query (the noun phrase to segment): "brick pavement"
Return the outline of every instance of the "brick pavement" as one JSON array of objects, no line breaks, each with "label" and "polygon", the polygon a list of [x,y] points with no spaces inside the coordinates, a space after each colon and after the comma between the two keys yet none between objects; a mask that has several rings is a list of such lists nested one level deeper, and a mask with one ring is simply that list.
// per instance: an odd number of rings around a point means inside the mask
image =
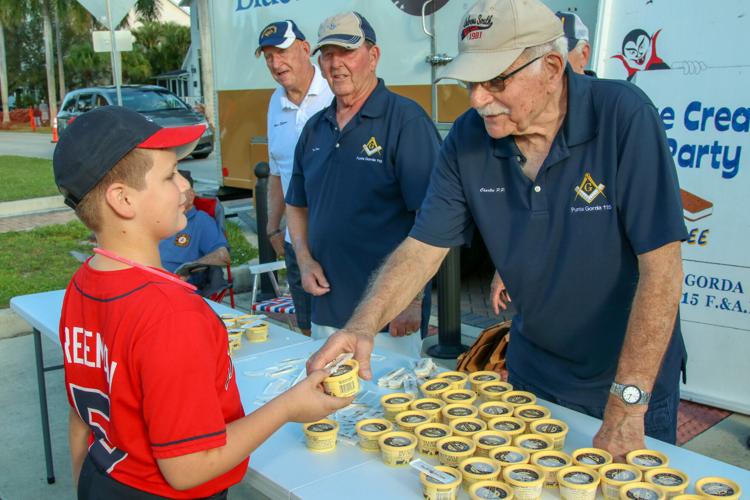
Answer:
[{"label": "brick pavement", "polygon": [[64,224],[76,218],[73,210],[69,209],[64,209],[51,212],[34,214],[5,217],[0,217],[0,233],[15,231],[24,231],[47,225],[58,224]]}]

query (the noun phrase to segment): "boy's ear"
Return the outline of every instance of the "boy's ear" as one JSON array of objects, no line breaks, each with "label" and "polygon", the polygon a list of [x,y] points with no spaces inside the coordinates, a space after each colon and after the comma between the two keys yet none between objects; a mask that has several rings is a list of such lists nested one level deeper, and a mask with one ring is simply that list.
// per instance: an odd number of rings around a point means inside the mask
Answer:
[{"label": "boy's ear", "polygon": [[134,218],[136,213],[132,198],[130,197],[131,189],[130,187],[123,183],[116,182],[111,184],[106,190],[105,195],[105,199],[106,203],[112,211],[120,217],[126,219],[130,219]]}]

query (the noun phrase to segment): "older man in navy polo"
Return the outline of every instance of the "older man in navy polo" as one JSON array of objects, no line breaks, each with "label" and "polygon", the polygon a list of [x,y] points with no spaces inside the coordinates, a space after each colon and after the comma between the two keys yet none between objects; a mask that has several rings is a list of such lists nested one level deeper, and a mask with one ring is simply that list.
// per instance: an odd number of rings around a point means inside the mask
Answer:
[{"label": "older man in navy polo", "polygon": [[621,459],[626,452],[644,446],[644,434],[675,442],[680,371],[686,357],[677,319],[682,277],[680,242],[687,237],[674,165],[656,109],[640,89],[624,81],[600,80],[578,75],[566,65],[567,45],[559,19],[538,0],[482,0],[471,7],[462,21],[458,55],[441,76],[467,82],[472,109],[459,118],[446,139],[427,194],[409,238],[389,258],[353,319],[309,361],[312,369],[343,351],[355,351],[364,377],[370,375],[369,336],[398,311],[438,268],[449,248],[467,242],[477,227],[516,307],[507,359],[510,382],[543,398],[604,419],[593,443]]},{"label": "older man in navy polo", "polygon": [[[286,197],[288,223],[305,290],[312,294],[312,335],[316,338],[326,337],[345,325],[363,295],[371,275],[408,234],[423,199],[440,146],[440,138],[432,121],[415,102],[392,93],[376,75],[380,52],[374,31],[367,20],[357,12],[346,12],[327,19],[320,25],[315,53],[320,51],[319,63],[335,97],[334,102],[307,122],[296,147],[293,174]],[[419,355],[421,347],[420,331],[426,332],[430,301],[416,290],[385,332],[377,337],[377,343],[411,355]]]}]

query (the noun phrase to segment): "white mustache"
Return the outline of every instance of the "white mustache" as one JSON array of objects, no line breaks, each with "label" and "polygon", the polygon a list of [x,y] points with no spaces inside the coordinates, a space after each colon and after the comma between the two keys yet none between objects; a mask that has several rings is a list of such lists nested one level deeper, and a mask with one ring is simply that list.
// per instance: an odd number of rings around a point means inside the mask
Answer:
[{"label": "white mustache", "polygon": [[484,106],[480,108],[477,108],[477,112],[483,117],[495,115],[510,115],[510,109],[500,104],[496,103],[492,103]]}]

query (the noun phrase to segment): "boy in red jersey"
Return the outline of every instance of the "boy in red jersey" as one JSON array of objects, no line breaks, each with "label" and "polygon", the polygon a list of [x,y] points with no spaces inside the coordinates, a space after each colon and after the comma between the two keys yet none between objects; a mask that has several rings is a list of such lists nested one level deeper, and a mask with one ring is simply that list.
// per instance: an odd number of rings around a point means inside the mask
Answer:
[{"label": "boy in red jersey", "polygon": [[228,352],[226,328],[209,306],[182,281],[160,269],[159,241],[185,227],[184,202],[189,183],[177,172],[177,160],[189,153],[205,129],[202,125],[163,129],[136,112],[110,105],[83,114],[62,135],[54,153],[53,165],[57,186],[83,223],[95,232],[101,252],[85,262],[73,277],[65,293],[59,335],[63,346],[66,392],[71,406],[69,433],[74,478],[80,499],[226,498],[227,488],[243,479],[250,453],[287,421],[315,421],[348,404],[352,399],[333,398],[320,390],[325,371],[312,372],[306,380],[245,417]]}]

